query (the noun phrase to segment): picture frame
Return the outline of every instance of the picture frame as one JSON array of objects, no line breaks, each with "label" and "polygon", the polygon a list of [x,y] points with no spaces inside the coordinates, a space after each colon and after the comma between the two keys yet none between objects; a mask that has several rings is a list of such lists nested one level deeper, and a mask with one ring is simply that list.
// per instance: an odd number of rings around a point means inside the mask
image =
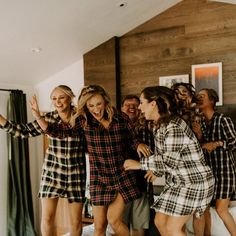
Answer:
[{"label": "picture frame", "polygon": [[202,64],[192,65],[192,84],[195,88],[196,92],[204,88],[209,88],[213,89],[217,92],[219,97],[219,101],[215,104],[219,106],[223,105],[223,101],[222,84],[222,62],[216,62],[218,63],[214,63]]},{"label": "picture frame", "polygon": [[189,83],[189,74],[183,74],[181,75],[165,76],[160,76],[159,79],[159,85],[161,86],[165,86],[170,88],[173,84],[182,82],[187,83]]}]

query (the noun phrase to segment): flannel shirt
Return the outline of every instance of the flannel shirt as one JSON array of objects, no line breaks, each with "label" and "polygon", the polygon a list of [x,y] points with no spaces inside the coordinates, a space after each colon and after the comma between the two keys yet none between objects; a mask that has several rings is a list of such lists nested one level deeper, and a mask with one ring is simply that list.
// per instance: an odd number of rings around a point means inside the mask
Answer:
[{"label": "flannel shirt", "polygon": [[[84,127],[85,134],[89,156],[90,168],[90,189],[91,201],[93,205],[109,205],[115,198],[118,192],[120,193],[126,203],[134,200],[140,197],[140,193],[138,189],[134,171],[125,171],[123,167],[124,161],[129,157],[130,149],[134,149],[136,150],[139,143],[136,138],[132,124],[127,115],[116,110],[115,109],[112,121],[108,128],[104,128],[91,114],[88,114],[88,121],[87,126]],[[74,129],[63,127],[59,124],[49,124],[46,132],[50,135],[62,138],[68,135],[76,135],[79,130],[83,127],[85,121],[83,117],[78,117]]]},{"label": "flannel shirt", "polygon": [[210,167],[206,164],[202,150],[197,139],[185,121],[175,116],[167,125],[161,125],[160,128],[154,131],[155,145],[155,154],[147,158],[142,158],[141,163],[142,169],[146,170],[149,169],[153,171],[158,175],[164,173],[166,180],[166,184],[161,194],[154,203],[152,207],[157,211],[168,215],[175,216],[192,215],[195,211],[197,216],[202,215],[204,211],[209,204],[212,198],[214,190],[214,178]]},{"label": "flannel shirt", "polygon": [[223,147],[218,147],[210,153],[204,150],[205,157],[207,162],[212,169],[216,180],[215,184],[215,188],[214,199],[224,199],[233,197],[236,190],[236,162],[234,154],[236,147],[236,134],[232,120],[222,114],[215,112],[208,125],[207,126],[206,122],[204,118],[201,123],[203,136],[202,142],[221,141],[223,142]]},{"label": "flannel shirt", "polygon": [[[84,134],[85,133],[81,132],[76,136],[62,138],[64,139],[55,138],[48,136],[49,141],[49,145],[46,152],[42,169],[41,180],[39,194],[39,198],[52,198],[61,197],[68,198],[69,202],[84,202],[85,200],[86,165],[85,153],[86,149],[86,144]],[[40,135],[45,133],[43,132],[36,120],[27,124],[17,124],[11,121],[6,123],[3,129],[15,137],[26,138]],[[49,124],[58,123],[65,126],[56,110],[45,114],[44,118]]]}]

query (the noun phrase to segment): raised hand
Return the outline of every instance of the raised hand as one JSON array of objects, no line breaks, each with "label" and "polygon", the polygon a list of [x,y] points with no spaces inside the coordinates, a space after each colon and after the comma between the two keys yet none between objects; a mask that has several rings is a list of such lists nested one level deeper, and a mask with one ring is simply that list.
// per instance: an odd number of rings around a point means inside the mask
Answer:
[{"label": "raised hand", "polygon": [[32,114],[35,118],[37,120],[39,120],[41,118],[40,111],[38,105],[37,99],[35,95],[31,98],[30,103]]}]

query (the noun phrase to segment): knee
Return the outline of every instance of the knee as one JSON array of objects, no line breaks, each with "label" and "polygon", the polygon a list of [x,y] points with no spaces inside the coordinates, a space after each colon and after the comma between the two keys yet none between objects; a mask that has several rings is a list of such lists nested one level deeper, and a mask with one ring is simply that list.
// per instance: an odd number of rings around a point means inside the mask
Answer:
[{"label": "knee", "polygon": [[215,209],[220,218],[223,218],[225,214],[226,214],[228,213],[228,209],[220,207],[217,207],[217,205]]},{"label": "knee", "polygon": [[166,230],[166,234],[169,236],[175,236],[176,234],[176,229],[172,227],[173,228],[167,227]]},{"label": "knee", "polygon": [[43,215],[42,216],[42,224],[46,226],[50,226],[54,223],[55,217],[55,213],[51,213]]},{"label": "knee", "polygon": [[101,234],[105,232],[106,231],[107,223],[103,222],[94,222],[94,227],[96,232],[100,232],[98,233]]},{"label": "knee", "polygon": [[118,227],[119,227],[120,223],[122,222],[121,219],[120,219],[116,217],[112,216],[113,217],[109,217],[108,222],[114,230]]},{"label": "knee", "polygon": [[82,229],[82,219],[83,218],[80,217],[76,218],[70,219],[70,227],[76,230],[80,229],[81,227]]},{"label": "knee", "polygon": [[154,222],[155,225],[160,232],[161,232],[165,231],[165,223],[161,220],[158,219],[158,217],[155,217]]}]

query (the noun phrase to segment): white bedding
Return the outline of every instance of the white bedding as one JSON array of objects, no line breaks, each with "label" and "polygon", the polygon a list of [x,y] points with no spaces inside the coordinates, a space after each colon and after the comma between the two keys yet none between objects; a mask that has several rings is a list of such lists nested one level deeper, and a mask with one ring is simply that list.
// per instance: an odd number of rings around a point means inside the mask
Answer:
[{"label": "white bedding", "polygon": [[[214,207],[213,209],[211,206],[210,210],[211,218],[211,236],[230,236],[229,232],[227,230],[222,221],[216,212]],[[186,231],[188,236],[193,236],[192,218],[187,222],[186,227]],[[236,206],[231,206],[229,210],[233,217],[236,222]]]}]

